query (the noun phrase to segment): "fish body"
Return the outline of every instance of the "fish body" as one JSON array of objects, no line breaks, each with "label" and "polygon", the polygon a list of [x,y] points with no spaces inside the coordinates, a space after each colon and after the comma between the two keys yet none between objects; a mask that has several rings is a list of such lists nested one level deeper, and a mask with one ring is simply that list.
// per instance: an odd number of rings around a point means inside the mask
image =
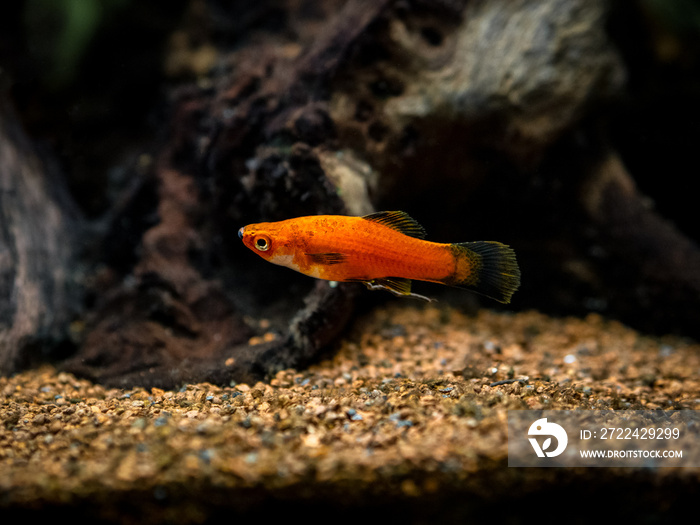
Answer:
[{"label": "fish body", "polygon": [[333,281],[350,282],[362,282],[372,289],[386,289],[398,295],[418,296],[411,293],[411,280],[418,280],[469,288],[507,304],[520,282],[520,272],[512,249],[501,243],[485,241],[449,244],[426,241],[423,227],[404,212],[390,211],[358,217],[324,215],[303,217],[282,221],[247,225],[239,230],[239,236],[247,247],[269,262],[287,267],[312,277]]}]

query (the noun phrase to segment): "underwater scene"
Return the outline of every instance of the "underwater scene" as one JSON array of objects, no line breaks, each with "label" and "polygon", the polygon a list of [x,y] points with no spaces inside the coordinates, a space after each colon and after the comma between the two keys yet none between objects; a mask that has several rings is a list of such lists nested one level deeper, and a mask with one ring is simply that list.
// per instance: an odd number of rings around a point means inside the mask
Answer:
[{"label": "underwater scene", "polygon": [[124,0],[25,0],[0,7],[0,511],[8,519],[64,517],[82,523],[208,523],[299,518],[337,522],[463,523],[487,519],[517,524],[545,514],[577,523],[613,517],[663,524],[691,513],[700,475],[700,227],[693,183],[700,126],[700,6],[692,0],[318,0],[175,0],[161,3]]}]

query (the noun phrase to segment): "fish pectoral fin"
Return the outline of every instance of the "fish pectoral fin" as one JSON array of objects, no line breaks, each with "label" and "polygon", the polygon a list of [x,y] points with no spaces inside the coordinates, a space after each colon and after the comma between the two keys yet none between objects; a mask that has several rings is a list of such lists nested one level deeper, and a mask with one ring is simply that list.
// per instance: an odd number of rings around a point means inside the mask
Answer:
[{"label": "fish pectoral fin", "polygon": [[434,300],[425,296],[417,294],[411,292],[411,280],[402,278],[380,278],[367,281],[363,281],[369,290],[386,290],[398,296],[418,298],[432,303]]},{"label": "fish pectoral fin", "polygon": [[329,252],[325,253],[307,253],[304,255],[308,256],[313,263],[324,265],[331,265],[343,263],[347,260],[347,255],[341,253],[335,252]]}]

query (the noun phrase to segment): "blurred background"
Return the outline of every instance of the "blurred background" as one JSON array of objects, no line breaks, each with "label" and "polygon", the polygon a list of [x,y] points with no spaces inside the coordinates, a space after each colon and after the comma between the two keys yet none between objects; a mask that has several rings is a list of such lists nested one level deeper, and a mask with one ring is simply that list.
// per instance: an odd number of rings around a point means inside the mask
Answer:
[{"label": "blurred background", "polygon": [[[81,269],[68,285],[82,291],[70,303],[59,341],[60,355],[71,355],[100,331],[101,322],[148,311],[151,318],[198,339],[200,331],[192,326],[215,311],[224,324],[239,319],[226,344],[244,344],[258,326],[241,320],[246,315],[272,320],[281,337],[316,284],[303,277],[274,271],[245,254],[234,235],[243,224],[307,214],[402,209],[426,226],[430,240],[446,242],[487,239],[508,243],[517,250],[523,273],[522,286],[509,310],[538,309],[554,315],[584,315],[594,311],[650,332],[697,336],[700,283],[695,156],[700,129],[700,4],[692,0],[462,2],[455,0],[375,2],[370,10],[363,2],[284,0],[183,0],[140,2],[129,0],[27,0],[4,4],[0,18],[0,88],[5,120],[23,132],[37,156],[52,167],[42,172],[49,199],[61,186],[69,195],[58,207],[72,218],[71,267]],[[416,290],[469,310],[485,304],[469,293],[418,286]],[[177,171],[191,186],[170,202],[175,183],[166,170]],[[368,305],[395,298],[372,293]],[[185,210],[178,220],[166,216],[172,207]],[[181,241],[184,247],[176,256],[166,251]],[[220,298],[202,307],[203,295]],[[208,290],[194,293],[193,281]]]}]

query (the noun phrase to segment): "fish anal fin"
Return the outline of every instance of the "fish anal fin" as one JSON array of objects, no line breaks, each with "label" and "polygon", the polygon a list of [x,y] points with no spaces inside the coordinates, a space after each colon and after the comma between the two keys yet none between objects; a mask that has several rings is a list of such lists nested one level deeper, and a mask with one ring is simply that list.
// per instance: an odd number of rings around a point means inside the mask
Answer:
[{"label": "fish anal fin", "polygon": [[347,260],[347,255],[337,252],[327,252],[323,253],[308,253],[306,254],[313,263],[323,265],[333,265],[342,263]]},{"label": "fish anal fin", "polygon": [[376,290],[380,289],[389,291],[397,296],[418,298],[429,302],[433,302],[433,299],[417,294],[411,292],[411,280],[402,278],[379,278],[363,282],[370,290]]},{"label": "fish anal fin", "polygon": [[415,220],[406,213],[401,211],[383,211],[367,215],[362,217],[363,219],[384,225],[401,233],[415,238],[424,239],[426,235],[425,229]]}]

